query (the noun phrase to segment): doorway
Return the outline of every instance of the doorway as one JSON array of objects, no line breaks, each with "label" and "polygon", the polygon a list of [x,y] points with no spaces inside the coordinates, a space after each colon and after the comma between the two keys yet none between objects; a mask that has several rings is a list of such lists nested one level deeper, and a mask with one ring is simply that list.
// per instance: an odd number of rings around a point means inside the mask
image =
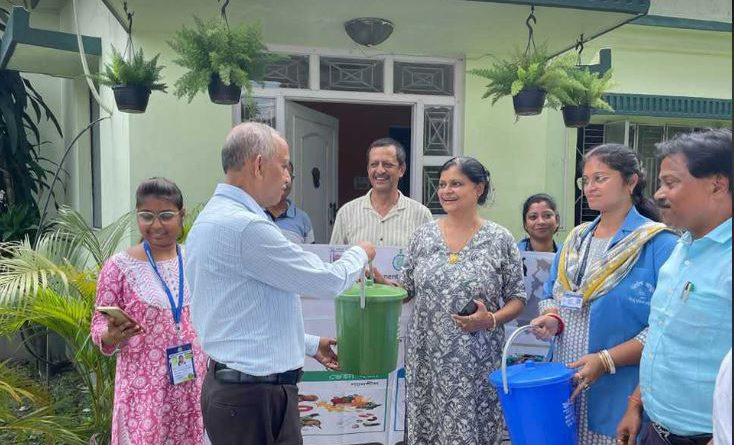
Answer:
[{"label": "doorway", "polygon": [[347,202],[365,194],[370,189],[366,153],[369,146],[376,139],[390,137],[400,142],[405,148],[407,157],[406,162],[407,169],[398,186],[404,195],[411,196],[411,184],[410,177],[413,109],[411,105],[390,105],[293,100],[285,100],[286,139],[291,143],[291,155],[294,165],[293,199],[295,204],[309,214],[313,225],[316,243],[328,243],[337,210]]}]

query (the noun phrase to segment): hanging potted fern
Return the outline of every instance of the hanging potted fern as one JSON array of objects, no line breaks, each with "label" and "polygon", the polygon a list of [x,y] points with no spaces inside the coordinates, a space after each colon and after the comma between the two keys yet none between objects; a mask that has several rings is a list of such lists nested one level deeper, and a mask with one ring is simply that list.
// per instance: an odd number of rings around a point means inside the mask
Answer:
[{"label": "hanging potted fern", "polygon": [[159,54],[146,62],[142,48],[132,54],[132,59],[128,60],[113,46],[110,64],[106,64],[102,73],[94,76],[99,83],[111,87],[113,91],[118,110],[122,112],[133,113],[141,113],[146,110],[151,92],[156,91],[166,92],[166,85],[161,82],[161,71],[163,67],[158,65]]},{"label": "hanging potted fern", "polygon": [[566,73],[572,81],[565,84],[556,93],[562,105],[561,109],[566,127],[573,128],[585,127],[590,122],[592,109],[598,109],[608,111],[614,110],[603,98],[604,93],[608,91],[613,85],[611,81],[612,71],[607,71],[603,76],[591,71],[586,67],[576,65],[566,68]]},{"label": "hanging potted fern", "polygon": [[487,89],[482,98],[491,98],[493,106],[501,97],[512,96],[515,114],[519,116],[538,115],[546,104],[546,96],[549,90],[566,81],[567,77],[564,71],[554,64],[550,62],[544,49],[540,48],[531,51],[517,52],[508,59],[499,60],[493,67],[486,69],[473,69],[469,73],[488,79]]},{"label": "hanging potted fern", "polygon": [[230,28],[224,20],[213,19],[206,22],[194,16],[195,28],[184,28],[176,32],[173,40],[167,42],[179,57],[173,62],[189,70],[175,82],[175,95],[180,98],[186,96],[190,103],[195,95],[207,90],[213,103],[231,105],[239,102],[243,86],[249,95],[251,89],[250,82],[262,80],[267,65],[280,58],[269,52],[262,41],[262,33],[259,25],[247,25],[243,24]]}]

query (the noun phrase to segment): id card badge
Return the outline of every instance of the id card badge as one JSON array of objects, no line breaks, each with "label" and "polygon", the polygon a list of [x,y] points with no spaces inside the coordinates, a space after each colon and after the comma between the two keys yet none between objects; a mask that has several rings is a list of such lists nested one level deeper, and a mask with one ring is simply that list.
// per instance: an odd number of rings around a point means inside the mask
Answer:
[{"label": "id card badge", "polygon": [[172,384],[175,385],[195,379],[196,375],[194,364],[194,360],[192,344],[188,343],[166,349],[167,362],[168,366],[169,378]]},{"label": "id card badge", "polygon": [[563,294],[561,301],[561,307],[573,310],[580,310],[583,305],[583,296],[580,294],[568,291]]}]

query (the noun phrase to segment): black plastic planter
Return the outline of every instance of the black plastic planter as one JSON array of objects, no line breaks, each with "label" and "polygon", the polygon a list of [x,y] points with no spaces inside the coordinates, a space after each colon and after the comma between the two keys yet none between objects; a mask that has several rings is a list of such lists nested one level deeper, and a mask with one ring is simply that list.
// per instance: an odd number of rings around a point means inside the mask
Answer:
[{"label": "black plastic planter", "polygon": [[216,104],[229,105],[237,104],[240,100],[241,94],[241,87],[234,84],[226,85],[222,82],[218,74],[214,73],[211,77],[211,80],[208,87],[208,91],[211,101]]},{"label": "black plastic planter", "polygon": [[565,126],[571,128],[580,128],[585,127],[589,123],[591,116],[591,108],[588,106],[572,106],[568,105],[562,107],[562,110]]},{"label": "black plastic planter", "polygon": [[142,113],[146,110],[151,92],[149,87],[137,85],[116,85],[112,87],[117,107],[119,111],[129,113]]},{"label": "black plastic planter", "polygon": [[541,113],[545,102],[546,94],[546,90],[539,88],[530,88],[521,90],[518,94],[513,96],[513,103],[516,115],[521,116],[537,115]]}]

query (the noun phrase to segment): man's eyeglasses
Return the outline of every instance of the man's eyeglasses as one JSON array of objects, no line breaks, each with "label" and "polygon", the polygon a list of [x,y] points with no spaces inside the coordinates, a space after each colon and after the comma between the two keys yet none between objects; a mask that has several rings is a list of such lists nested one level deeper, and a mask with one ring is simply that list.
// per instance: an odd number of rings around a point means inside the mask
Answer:
[{"label": "man's eyeglasses", "polygon": [[139,222],[146,225],[151,225],[157,217],[163,225],[172,221],[179,215],[181,211],[180,210],[175,212],[173,211],[164,211],[157,213],[152,212],[148,211],[139,211],[135,213]]},{"label": "man's eyeglasses", "polygon": [[577,179],[576,183],[579,189],[582,190],[589,185],[592,184],[599,186],[603,184],[609,180],[610,176],[603,175],[599,174],[595,174],[590,178],[586,177],[582,177]]}]

